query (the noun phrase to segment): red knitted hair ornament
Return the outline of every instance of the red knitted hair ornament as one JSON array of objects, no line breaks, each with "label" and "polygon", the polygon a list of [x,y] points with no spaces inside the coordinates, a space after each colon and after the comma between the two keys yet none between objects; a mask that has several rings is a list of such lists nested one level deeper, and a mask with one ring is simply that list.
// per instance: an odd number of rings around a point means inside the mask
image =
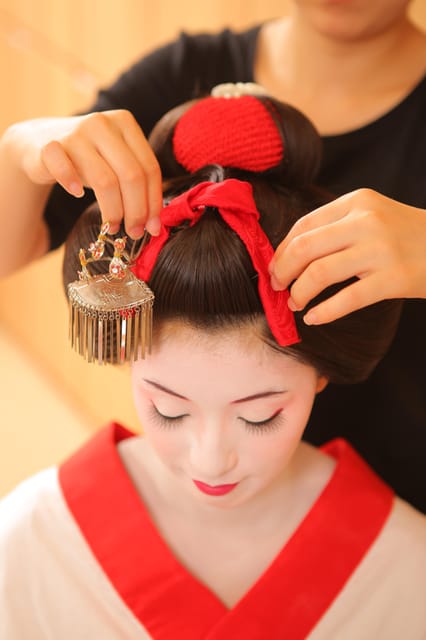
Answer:
[{"label": "red knitted hair ornament", "polygon": [[258,274],[258,285],[259,293],[269,327],[278,344],[282,346],[288,346],[299,341],[293,314],[287,304],[289,294],[287,290],[276,291],[271,288],[268,267],[274,252],[269,240],[259,224],[259,214],[253,196],[252,187],[249,183],[234,179],[228,179],[220,183],[203,182],[173,199],[161,212],[160,216],[162,225],[159,236],[152,236],[139,257],[133,269],[136,276],[142,280],[148,282],[160,251],[168,239],[171,229],[189,219],[191,227],[200,219],[206,207],[215,207],[223,219],[244,243]]},{"label": "red knitted hair ornament", "polygon": [[274,119],[261,100],[253,96],[245,95],[234,98],[214,97],[203,98],[182,115],[176,125],[173,136],[173,149],[176,160],[189,172],[193,172],[209,164],[218,164],[225,167],[232,167],[255,172],[262,172],[279,165],[284,155],[284,143]]}]

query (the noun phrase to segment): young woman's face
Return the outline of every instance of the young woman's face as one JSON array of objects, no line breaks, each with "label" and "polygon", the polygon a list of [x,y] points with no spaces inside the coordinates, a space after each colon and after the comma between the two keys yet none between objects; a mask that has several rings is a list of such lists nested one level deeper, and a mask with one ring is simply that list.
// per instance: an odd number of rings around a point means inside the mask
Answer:
[{"label": "young woman's face", "polygon": [[172,476],[174,488],[220,507],[236,506],[245,502],[283,480],[290,460],[301,438],[316,394],[326,384],[313,368],[272,350],[249,330],[235,330],[226,334],[205,334],[187,327],[179,326],[156,346],[146,360],[140,360],[133,366],[133,383],[135,403],[147,442],[155,452],[163,470]]}]

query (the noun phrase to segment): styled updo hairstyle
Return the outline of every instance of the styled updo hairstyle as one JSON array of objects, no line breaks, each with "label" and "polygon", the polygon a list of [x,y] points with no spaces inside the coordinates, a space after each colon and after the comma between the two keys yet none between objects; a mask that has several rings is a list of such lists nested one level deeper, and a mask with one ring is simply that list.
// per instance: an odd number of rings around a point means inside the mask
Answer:
[{"label": "styled updo hairstyle", "polygon": [[[216,330],[242,326],[251,323],[262,339],[273,348],[315,367],[319,373],[335,383],[355,383],[366,379],[389,348],[397,328],[401,309],[400,301],[383,301],[322,326],[306,326],[302,318],[308,309],[347,285],[348,281],[329,288],[314,299],[303,312],[294,313],[301,342],[288,347],[279,347],[267,324],[258,290],[257,275],[243,242],[225,222],[214,207],[207,207],[199,221],[191,227],[185,223],[173,229],[154,266],[148,284],[155,294],[154,313],[154,331],[167,321],[182,320],[200,330]],[[313,209],[329,201],[333,198],[315,185],[321,157],[321,140],[313,125],[296,109],[271,98],[263,96],[250,96],[250,100],[243,98],[207,98],[183,104],[167,113],[153,129],[150,139],[165,178],[164,191],[165,203],[202,181],[219,182],[231,178],[247,181],[252,185],[255,202],[260,215],[260,225],[275,249],[297,220]],[[89,214],[94,232],[92,239],[87,237],[88,224],[83,215],[74,230],[69,258],[96,237],[100,216],[93,208]],[[65,283],[76,276],[65,274]]]},{"label": "styled updo hairstyle", "polygon": [[[164,116],[152,131],[150,142],[158,158],[166,181],[164,195],[166,201],[202,181],[218,182],[230,178],[246,180],[252,184],[255,201],[260,214],[260,224],[275,249],[297,220],[313,209],[333,199],[330,195],[315,185],[321,157],[321,139],[310,121],[295,108],[267,96],[251,96],[269,115],[283,143],[283,154],[275,165],[256,171],[246,169],[262,148],[262,128],[254,122],[247,124],[243,108],[230,124],[225,120],[227,107],[238,105],[239,98],[223,99],[222,107],[215,110],[214,98],[207,99],[212,105],[211,113],[200,108],[200,115],[193,119],[190,110],[197,108],[198,100],[177,107]],[[156,295],[154,322],[175,317],[184,317],[200,328],[219,327],[258,317],[263,311],[257,288],[257,276],[243,243],[212,208],[206,211],[198,223],[189,228],[176,229],[159,256],[149,283]],[[366,379],[387,351],[395,334],[401,310],[401,303],[397,301],[382,301],[326,325],[306,326],[302,319],[307,310],[350,283],[346,282],[329,288],[314,299],[303,312],[296,312],[295,319],[301,342],[293,346],[281,348],[277,345],[265,321],[263,327],[263,337],[271,346],[312,365],[333,383],[354,383]],[[188,121],[183,142],[189,145],[178,153],[186,159],[191,156],[191,146],[204,145],[200,153],[195,148],[191,174],[176,158],[176,131],[186,113]],[[232,167],[214,164],[221,155],[223,147],[237,149],[240,154]],[[212,160],[212,164],[196,167],[203,156]]]},{"label": "styled updo hairstyle", "polygon": [[236,169],[272,179],[291,188],[312,184],[318,172],[321,160],[321,141],[311,122],[299,111],[291,106],[264,95],[246,95],[239,98],[209,98],[189,101],[170,110],[154,127],[149,137],[149,142],[157,157],[165,180],[194,173],[206,164],[202,161],[209,157],[209,163]]}]

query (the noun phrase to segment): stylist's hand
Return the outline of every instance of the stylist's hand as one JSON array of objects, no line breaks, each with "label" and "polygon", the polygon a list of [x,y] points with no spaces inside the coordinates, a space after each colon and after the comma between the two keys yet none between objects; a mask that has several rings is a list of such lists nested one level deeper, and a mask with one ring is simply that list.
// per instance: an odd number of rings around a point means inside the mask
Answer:
[{"label": "stylist's hand", "polygon": [[275,289],[284,289],[294,281],[291,287],[289,305],[292,310],[303,310],[308,302],[328,286],[356,276],[358,280],[323,302],[312,308],[305,316],[306,324],[320,324],[332,321],[351,312],[384,299],[401,298],[426,298],[426,211],[399,203],[368,189],[361,189],[345,195],[313,211],[297,222],[277,249],[270,266],[271,282]]},{"label": "stylist's hand", "polygon": [[159,214],[162,201],[161,176],[158,163],[142,131],[131,113],[125,110],[114,110],[80,116],[64,118],[46,118],[20,123],[18,132],[21,142],[23,170],[35,184],[51,184],[58,182],[68,192],[76,197],[83,196],[85,186],[93,189],[101,210],[103,220],[111,223],[112,231],[116,231],[124,218],[127,234],[134,238],[142,236],[145,226],[154,236],[159,230]]}]

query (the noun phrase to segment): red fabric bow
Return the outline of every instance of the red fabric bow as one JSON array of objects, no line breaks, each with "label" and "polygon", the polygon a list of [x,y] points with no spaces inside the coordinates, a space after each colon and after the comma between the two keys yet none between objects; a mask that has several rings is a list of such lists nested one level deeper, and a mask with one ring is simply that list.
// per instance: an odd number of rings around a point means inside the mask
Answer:
[{"label": "red fabric bow", "polygon": [[203,182],[173,199],[162,211],[160,216],[162,224],[159,236],[152,237],[139,257],[133,271],[142,280],[149,281],[153,267],[162,248],[169,237],[170,229],[177,226],[186,220],[190,220],[190,226],[194,225],[202,215],[205,207],[216,207],[223,219],[238,235],[246,247],[258,275],[258,287],[260,297],[270,329],[279,345],[288,346],[299,341],[293,314],[287,304],[289,296],[288,291],[276,291],[271,288],[268,267],[274,252],[269,240],[259,225],[259,214],[253,196],[252,187],[249,183],[234,179],[228,179],[220,183]]}]

